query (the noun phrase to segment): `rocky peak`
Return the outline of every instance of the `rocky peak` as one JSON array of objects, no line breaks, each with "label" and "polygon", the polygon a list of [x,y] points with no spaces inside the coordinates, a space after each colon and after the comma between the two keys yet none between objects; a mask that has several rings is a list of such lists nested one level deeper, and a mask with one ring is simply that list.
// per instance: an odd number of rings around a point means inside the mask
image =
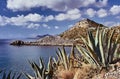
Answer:
[{"label": "rocky peak", "polygon": [[90,27],[94,28],[97,28],[99,25],[99,27],[103,27],[103,25],[95,22],[96,21],[93,21],[87,18],[88,19],[84,19],[78,22],[71,28],[69,29],[80,28],[78,27],[85,28],[92,28]]}]

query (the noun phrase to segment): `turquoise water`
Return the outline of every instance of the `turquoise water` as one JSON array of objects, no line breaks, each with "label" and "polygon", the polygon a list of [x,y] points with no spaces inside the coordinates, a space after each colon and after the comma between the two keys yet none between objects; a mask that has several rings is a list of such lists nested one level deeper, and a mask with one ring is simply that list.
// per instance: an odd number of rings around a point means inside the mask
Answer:
[{"label": "turquoise water", "polygon": [[[46,64],[50,56],[56,56],[56,53],[55,53],[58,47],[59,46],[18,46],[20,47],[16,46],[12,46],[8,44],[13,40],[0,40],[0,69],[4,69],[8,70],[6,71],[11,70],[15,72],[28,72],[32,74],[32,71],[30,66],[29,65],[28,60],[34,60],[34,61],[38,62],[39,57],[42,57],[44,60]],[[70,47],[66,47],[66,51],[69,52],[70,52]]]}]

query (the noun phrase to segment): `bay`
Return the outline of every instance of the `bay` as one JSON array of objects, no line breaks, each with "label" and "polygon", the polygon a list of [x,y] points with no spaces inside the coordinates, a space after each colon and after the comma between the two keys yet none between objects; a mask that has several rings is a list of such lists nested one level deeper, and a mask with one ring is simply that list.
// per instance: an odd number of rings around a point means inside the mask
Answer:
[{"label": "bay", "polygon": [[[13,46],[8,44],[12,41],[14,40],[2,39],[0,39],[0,69],[4,69],[8,72],[10,70],[12,70],[14,72],[27,72],[31,74],[33,74],[32,70],[28,62],[28,60],[30,60],[38,62],[40,56],[41,57],[44,59],[45,64],[47,63],[50,56],[52,56],[56,57],[56,52],[58,48],[62,48],[58,46]],[[69,54],[70,50],[70,47],[65,47],[66,50]],[[26,40],[31,40],[29,39],[23,39]]]}]

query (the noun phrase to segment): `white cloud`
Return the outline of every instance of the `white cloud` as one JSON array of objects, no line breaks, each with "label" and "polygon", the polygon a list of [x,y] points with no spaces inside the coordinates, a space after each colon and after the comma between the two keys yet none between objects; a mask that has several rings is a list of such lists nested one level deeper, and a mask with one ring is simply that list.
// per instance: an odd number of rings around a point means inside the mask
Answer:
[{"label": "white cloud", "polygon": [[56,14],[55,19],[58,21],[62,21],[67,19],[69,17],[65,15],[67,14],[61,13],[57,15]]},{"label": "white cloud", "polygon": [[105,9],[101,9],[97,11],[97,13],[98,17],[103,18],[101,17],[106,17],[108,15],[106,10]]},{"label": "white cloud", "polygon": [[103,7],[107,5],[108,1],[109,0],[100,0],[94,4],[98,7]]},{"label": "white cloud", "polygon": [[119,26],[120,24],[120,22],[108,21],[103,24],[110,27],[113,26]]},{"label": "white cloud", "polygon": [[41,24],[31,23],[29,24],[28,24],[27,28],[33,28],[37,29],[40,25]]},{"label": "white cloud", "polygon": [[67,13],[68,19],[73,20],[79,19],[81,17],[80,10],[75,8],[76,9],[69,10]]},{"label": "white cloud", "polygon": [[96,11],[94,9],[90,8],[86,10],[86,14],[90,17],[94,17],[96,15]]},{"label": "white cloud", "polygon": [[75,20],[80,18],[81,17],[80,10],[78,9],[73,9],[71,10],[70,10],[65,13],[61,13],[55,16],[55,20],[59,21],[68,20]]},{"label": "white cloud", "polygon": [[113,14],[111,15],[116,15],[120,13],[120,5],[113,5],[110,10],[110,12]]},{"label": "white cloud", "polygon": [[53,20],[54,20],[54,16],[52,15],[48,15],[50,16],[45,17],[44,21],[47,22]]},{"label": "white cloud", "polygon": [[100,7],[108,5],[107,4],[108,0],[98,0],[100,1],[96,0],[46,0],[48,1],[44,0],[7,0],[7,8],[8,8],[14,11],[23,10],[30,10],[31,8],[42,7],[48,8],[53,10],[56,11],[66,11],[71,9],[83,7],[87,7],[91,5],[96,5]]},{"label": "white cloud", "polygon": [[24,17],[24,19],[26,19],[28,21],[34,22],[38,22],[42,20],[44,16],[43,15],[35,14],[37,13],[31,14],[31,13]]},{"label": "white cloud", "polygon": [[6,19],[8,18],[0,15],[0,26],[5,26],[7,24]]},{"label": "white cloud", "polygon": [[[0,14],[0,26],[4,26],[8,24],[9,25],[22,26],[26,27],[25,26],[28,28],[31,28],[36,27],[34,28],[41,26],[39,24],[43,22],[47,22],[53,20],[54,20],[54,16],[52,15],[45,16],[35,13],[32,14],[32,13],[29,14],[25,16],[26,15],[18,15],[14,17],[9,17],[1,16]],[[49,26],[48,28],[50,28]]]},{"label": "white cloud", "polygon": [[56,26],[53,28],[58,29],[59,29],[59,26]]},{"label": "white cloud", "polygon": [[42,25],[44,28],[51,29],[51,27],[46,24],[42,24]]}]

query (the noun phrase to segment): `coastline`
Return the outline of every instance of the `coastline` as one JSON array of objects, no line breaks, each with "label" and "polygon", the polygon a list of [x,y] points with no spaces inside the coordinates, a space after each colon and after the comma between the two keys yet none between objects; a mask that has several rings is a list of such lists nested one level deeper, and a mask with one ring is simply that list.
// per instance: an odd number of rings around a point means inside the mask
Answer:
[{"label": "coastline", "polygon": [[70,47],[74,45],[83,45],[81,44],[74,44],[73,42],[69,43],[61,43],[57,42],[58,43],[52,43],[48,42],[50,43],[46,43],[34,42],[27,42],[29,41],[25,42],[20,40],[18,40],[11,42],[10,45],[17,46],[61,46]]}]

